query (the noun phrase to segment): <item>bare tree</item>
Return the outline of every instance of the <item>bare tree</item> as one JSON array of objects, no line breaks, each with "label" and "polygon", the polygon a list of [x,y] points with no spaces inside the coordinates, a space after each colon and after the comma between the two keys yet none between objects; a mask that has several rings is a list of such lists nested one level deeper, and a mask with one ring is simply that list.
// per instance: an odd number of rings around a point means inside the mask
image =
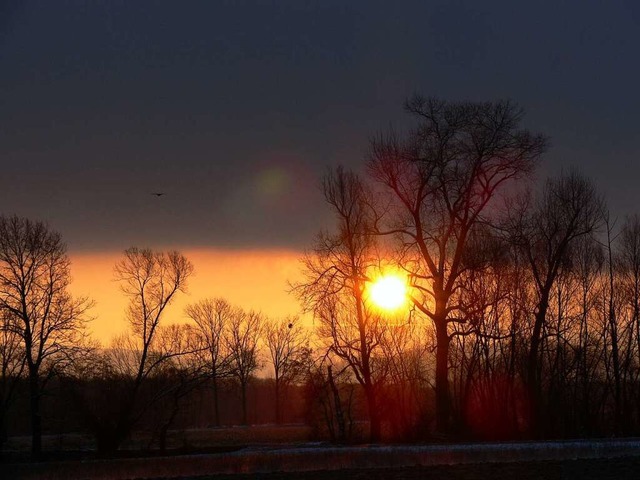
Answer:
[{"label": "bare tree", "polygon": [[[339,358],[331,358],[330,352],[310,362],[305,378],[305,397],[307,422],[314,430],[318,434],[325,429],[333,442],[343,443],[351,439],[354,432],[353,403],[355,386],[352,380],[351,367]],[[338,360],[338,364],[334,364],[333,360]],[[334,367],[338,367],[336,372]]]},{"label": "bare tree", "polygon": [[[616,263],[621,286],[625,294],[628,323],[628,334],[626,358],[626,369],[629,373],[630,390],[626,404],[625,423],[628,427],[629,420],[635,413],[636,418],[640,418],[640,401],[640,390],[639,386],[640,372],[640,216],[636,215],[627,218],[621,230],[616,257]],[[635,405],[636,412],[631,412],[631,405]]]},{"label": "bare tree", "polygon": [[621,295],[616,295],[615,282],[614,250],[613,244],[617,236],[613,234],[615,226],[615,222],[610,219],[609,212],[604,217],[606,229],[606,248],[608,260],[607,264],[608,276],[608,331],[611,348],[611,354],[610,356],[613,370],[614,384],[614,417],[615,433],[620,434],[623,428],[622,421],[622,375],[620,361],[620,347],[617,308],[621,302],[616,302],[616,298]]},{"label": "bare tree", "polygon": [[192,340],[195,332],[191,325],[185,324],[173,324],[160,327],[154,339],[153,349],[156,355],[166,359],[154,373],[154,380],[163,387],[152,397],[152,401],[159,400],[164,401],[160,419],[156,424],[160,450],[165,451],[167,443],[167,433],[179,414],[182,400],[202,383],[208,376],[208,368],[200,362],[196,361],[196,355],[200,353],[201,346]]},{"label": "bare tree", "polygon": [[258,348],[258,343],[263,330],[264,318],[260,313],[252,311],[248,312],[238,311],[231,319],[226,340],[226,345],[230,355],[231,361],[231,372],[238,382],[241,391],[242,411],[242,422],[246,425],[248,420],[247,411],[247,387],[254,373],[260,366],[260,362]]},{"label": "bare tree", "polygon": [[433,344],[424,331],[424,324],[412,320],[402,324],[390,326],[381,337],[382,358],[387,366],[388,376],[385,380],[385,402],[386,412],[381,408],[381,412],[388,421],[391,435],[401,440],[424,438],[424,431],[419,431],[423,419],[427,418],[432,412],[424,409],[426,393],[431,387],[432,381],[427,363],[429,359],[429,352]]},{"label": "bare tree", "polygon": [[233,318],[240,315],[237,308],[233,307],[225,300],[221,298],[214,298],[204,300],[187,306],[185,311],[187,316],[195,322],[194,331],[195,350],[198,351],[198,356],[202,362],[208,369],[212,387],[214,407],[214,417],[215,425],[220,425],[219,402],[219,381],[231,375],[231,357],[224,340],[227,330],[230,326]]},{"label": "bare tree", "polygon": [[286,317],[280,320],[266,322],[264,338],[268,349],[274,373],[275,391],[275,411],[276,423],[281,423],[281,394],[282,388],[288,386],[308,369],[308,361],[310,356],[309,337],[307,330],[301,326],[297,317]]},{"label": "bare tree", "polygon": [[556,178],[548,180],[537,204],[532,208],[521,209],[519,214],[512,221],[513,241],[523,253],[528,262],[537,296],[534,320],[529,347],[526,378],[533,397],[532,421],[535,428],[540,428],[541,391],[540,386],[540,346],[550,304],[550,297],[562,270],[568,266],[574,245],[578,239],[594,232],[603,219],[603,202],[592,183],[573,170]]},{"label": "bare tree", "polygon": [[579,286],[576,302],[578,306],[579,316],[579,323],[576,342],[576,362],[575,389],[574,398],[578,407],[575,412],[580,432],[587,435],[592,433],[597,411],[597,402],[594,394],[597,382],[595,372],[599,363],[600,353],[603,347],[598,341],[598,336],[593,333],[597,331],[597,322],[593,314],[598,311],[598,301],[602,295],[601,278],[605,259],[603,246],[592,236],[585,235],[576,241],[573,273]]},{"label": "bare tree", "polygon": [[175,251],[166,253],[132,247],[124,252],[124,258],[115,265],[115,278],[120,281],[123,293],[130,298],[127,316],[131,330],[129,335],[121,337],[111,350],[111,363],[118,366],[121,377],[130,377],[130,383],[122,399],[114,425],[104,425],[98,440],[98,449],[104,451],[114,451],[126,437],[135,423],[144,414],[144,409],[136,409],[136,402],[140,389],[153,372],[170,358],[183,354],[183,352],[154,348],[154,343],[165,310],[172,302],[178,292],[184,292],[189,278],[193,271],[193,266],[184,256]]},{"label": "bare tree", "polygon": [[11,327],[10,314],[6,311],[0,310],[0,451],[7,438],[6,423],[8,410],[13,400],[13,395],[17,384],[24,370],[26,360],[21,343],[21,336]]},{"label": "bare tree", "polygon": [[10,217],[0,217],[0,309],[9,321],[6,330],[19,336],[24,352],[29,380],[32,439],[32,453],[39,456],[42,448],[41,441],[42,431],[40,401],[46,383],[53,373],[71,359],[83,345],[84,329],[87,319],[86,314],[92,303],[85,298],[74,299],[67,291],[70,280],[70,261],[60,235],[45,224],[14,216]]},{"label": "bare tree", "polygon": [[313,252],[303,259],[305,280],[293,286],[307,310],[313,311],[319,322],[318,335],[327,341],[329,350],[346,362],[365,393],[370,421],[370,440],[375,443],[380,439],[381,420],[377,396],[380,384],[384,377],[383,367],[376,370],[375,357],[380,348],[380,338],[384,326],[380,316],[365,301],[365,292],[370,273],[378,264],[372,227],[375,221],[375,213],[364,185],[357,175],[340,167],[325,176],[323,183],[323,193],[335,216],[337,225],[334,233],[320,233]]},{"label": "bare tree", "polygon": [[467,270],[459,278],[462,285],[455,298],[457,303],[474,306],[473,315],[469,315],[464,323],[456,322],[453,327],[450,357],[450,374],[454,396],[454,418],[476,435],[493,439],[508,438],[518,432],[522,409],[519,396],[516,336],[522,328],[518,320],[519,310],[514,304],[521,304],[520,269],[512,263],[508,245],[495,235],[493,229],[477,228],[469,239],[464,261]]},{"label": "bare tree", "polygon": [[417,121],[417,127],[403,139],[394,134],[374,140],[369,165],[370,174],[392,198],[385,227],[380,226],[379,233],[397,235],[400,243],[417,261],[408,265],[415,283],[413,302],[419,310],[433,322],[436,330],[436,420],[438,431],[448,431],[450,419],[448,364],[450,337],[449,324],[465,321],[475,306],[459,304],[453,298],[463,286],[459,280],[465,269],[463,259],[470,234],[478,224],[486,221],[490,213],[490,203],[509,182],[532,171],[546,144],[544,137],[519,128],[523,113],[518,106],[508,101],[481,103],[449,102],[415,96],[406,103],[406,109]]}]

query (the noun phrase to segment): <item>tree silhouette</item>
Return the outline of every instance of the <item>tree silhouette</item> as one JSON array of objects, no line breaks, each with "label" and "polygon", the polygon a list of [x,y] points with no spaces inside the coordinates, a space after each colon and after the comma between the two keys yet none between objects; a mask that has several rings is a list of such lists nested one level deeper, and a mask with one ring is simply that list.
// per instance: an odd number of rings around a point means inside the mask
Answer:
[{"label": "tree silhouette", "polygon": [[86,314],[92,303],[84,298],[74,299],[67,291],[70,280],[70,261],[60,234],[49,229],[44,223],[14,216],[8,218],[0,216],[0,309],[6,321],[5,330],[20,337],[27,368],[29,383],[32,438],[32,453],[37,456],[42,450],[41,438],[42,430],[40,403],[44,388],[51,375],[82,350]]},{"label": "tree silhouette", "polygon": [[512,220],[513,242],[521,250],[529,265],[536,294],[535,318],[528,351],[526,380],[532,394],[532,422],[535,428],[541,428],[540,410],[541,406],[540,363],[540,345],[550,303],[550,296],[564,267],[568,267],[574,244],[582,237],[593,233],[603,218],[603,204],[592,183],[577,173],[571,172],[557,178],[548,180],[537,204],[532,209],[525,203],[518,209],[513,209],[514,216]]},{"label": "tree silhouette", "polygon": [[532,171],[538,158],[545,149],[545,138],[519,128],[523,113],[519,107],[508,101],[482,103],[450,102],[416,96],[406,102],[406,109],[416,120],[416,128],[402,138],[394,133],[374,139],[368,165],[371,176],[392,199],[385,216],[386,222],[379,225],[379,233],[396,235],[402,247],[416,261],[407,265],[414,283],[413,301],[416,307],[433,322],[436,330],[436,418],[438,431],[449,430],[450,408],[448,368],[450,336],[449,324],[465,322],[473,306],[452,302],[459,289],[463,288],[461,277],[465,270],[463,259],[469,237],[476,226],[488,220],[491,200],[511,181]]},{"label": "tree silhouette", "polygon": [[166,253],[132,247],[124,252],[124,258],[117,263],[114,270],[123,292],[130,300],[127,316],[131,330],[129,334],[118,337],[110,352],[111,362],[117,365],[116,370],[122,381],[127,384],[116,413],[115,422],[108,421],[99,428],[98,449],[102,451],[114,451],[128,435],[132,427],[145,412],[145,408],[139,408],[137,404],[138,394],[149,377],[168,360],[185,352],[156,348],[156,339],[165,310],[172,302],[178,292],[184,292],[189,278],[193,271],[193,266],[183,255],[175,251]]},{"label": "tree silhouette", "polygon": [[310,353],[308,332],[300,324],[298,318],[286,317],[279,320],[266,321],[264,336],[264,340],[267,346],[274,374],[275,398],[275,413],[276,423],[281,423],[281,404],[282,388],[288,386],[307,370]]},{"label": "tree silhouette", "polygon": [[231,319],[225,340],[231,361],[231,373],[236,379],[240,387],[242,406],[242,422],[245,426],[248,422],[247,407],[247,387],[254,373],[260,366],[258,343],[264,327],[264,317],[260,313],[252,311],[247,312],[238,309]]},{"label": "tree silhouette", "polygon": [[196,303],[188,305],[185,311],[186,315],[195,322],[193,339],[195,343],[195,350],[200,361],[207,369],[211,382],[214,406],[214,421],[216,426],[220,426],[219,399],[219,381],[231,375],[231,356],[226,344],[225,339],[234,317],[241,314],[237,308],[232,306],[226,300],[219,298],[202,300]]},{"label": "tree silhouette", "polygon": [[294,289],[307,309],[311,310],[319,321],[318,334],[327,341],[329,351],[345,361],[365,393],[370,421],[370,441],[377,442],[380,438],[381,421],[378,397],[379,386],[385,376],[384,364],[375,363],[376,352],[380,350],[380,338],[383,333],[384,325],[379,315],[366,303],[364,294],[370,270],[378,265],[375,249],[375,237],[372,230],[375,219],[373,210],[363,184],[358,176],[340,167],[325,176],[323,184],[324,195],[335,216],[337,225],[333,233],[321,233],[318,237],[314,251],[303,259],[305,280],[295,285]]}]

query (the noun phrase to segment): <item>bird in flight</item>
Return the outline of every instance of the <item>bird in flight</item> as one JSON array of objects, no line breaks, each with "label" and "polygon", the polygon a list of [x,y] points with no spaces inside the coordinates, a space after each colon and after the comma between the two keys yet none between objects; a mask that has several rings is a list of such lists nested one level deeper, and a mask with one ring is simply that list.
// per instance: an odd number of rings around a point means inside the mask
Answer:
[{"label": "bird in flight", "polygon": [[163,192],[152,192],[151,195],[153,195],[157,197],[160,197],[166,194]]}]

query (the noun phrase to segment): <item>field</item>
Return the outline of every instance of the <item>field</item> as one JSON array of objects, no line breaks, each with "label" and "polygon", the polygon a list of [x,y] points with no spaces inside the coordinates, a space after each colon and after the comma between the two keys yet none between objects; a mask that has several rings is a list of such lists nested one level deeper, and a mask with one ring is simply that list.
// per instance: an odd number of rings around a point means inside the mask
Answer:
[{"label": "field", "polygon": [[[274,445],[308,443],[311,433],[310,427],[300,424],[279,426],[273,425],[238,426],[219,428],[190,429],[175,431],[169,431],[167,437],[167,454],[204,453],[232,451],[252,445]],[[43,455],[48,459],[90,459],[95,457],[93,436],[87,434],[43,435]],[[148,433],[140,432],[125,442],[117,454],[118,457],[157,456],[162,453],[157,448],[157,439]],[[4,458],[26,459],[29,455],[31,436],[15,436],[9,438],[4,447]]]},{"label": "field", "polygon": [[475,464],[388,468],[306,472],[278,473],[256,475],[222,475],[191,478],[201,480],[245,480],[251,478],[258,478],[264,480],[290,480],[297,479],[320,480],[383,480],[387,479],[400,480],[479,480],[489,479],[494,480],[563,480],[567,479],[592,480],[637,480],[640,470],[640,457],[621,457],[620,458],[579,460]]},{"label": "field", "polygon": [[[5,456],[0,471],[0,478],[19,479],[57,480],[78,478],[107,480],[118,479],[229,479],[239,480],[254,478],[269,480],[306,478],[315,480],[368,479],[479,479],[483,478],[516,480],[539,479],[580,479],[637,478],[640,471],[640,440],[609,440],[527,443],[432,445],[342,446],[308,443],[243,446],[230,444],[239,439],[236,429],[217,429],[218,441],[227,436],[227,446],[220,446],[214,454],[211,446],[197,454],[179,455],[161,455],[157,452],[127,451],[118,458],[96,459],[87,452],[79,456],[77,451],[58,452],[58,456],[39,463],[30,463],[14,455]],[[266,432],[246,427],[241,434],[248,438],[259,438]],[[210,438],[204,432],[200,432],[201,437]]]}]

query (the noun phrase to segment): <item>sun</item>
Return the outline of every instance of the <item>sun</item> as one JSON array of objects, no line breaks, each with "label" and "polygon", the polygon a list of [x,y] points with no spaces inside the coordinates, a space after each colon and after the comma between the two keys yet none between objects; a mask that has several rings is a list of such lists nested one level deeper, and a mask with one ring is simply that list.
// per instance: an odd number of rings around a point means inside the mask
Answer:
[{"label": "sun", "polygon": [[380,277],[372,283],[369,289],[369,295],[372,302],[378,307],[385,310],[394,310],[405,304],[407,292],[406,282],[401,276],[392,274],[387,274]]}]

